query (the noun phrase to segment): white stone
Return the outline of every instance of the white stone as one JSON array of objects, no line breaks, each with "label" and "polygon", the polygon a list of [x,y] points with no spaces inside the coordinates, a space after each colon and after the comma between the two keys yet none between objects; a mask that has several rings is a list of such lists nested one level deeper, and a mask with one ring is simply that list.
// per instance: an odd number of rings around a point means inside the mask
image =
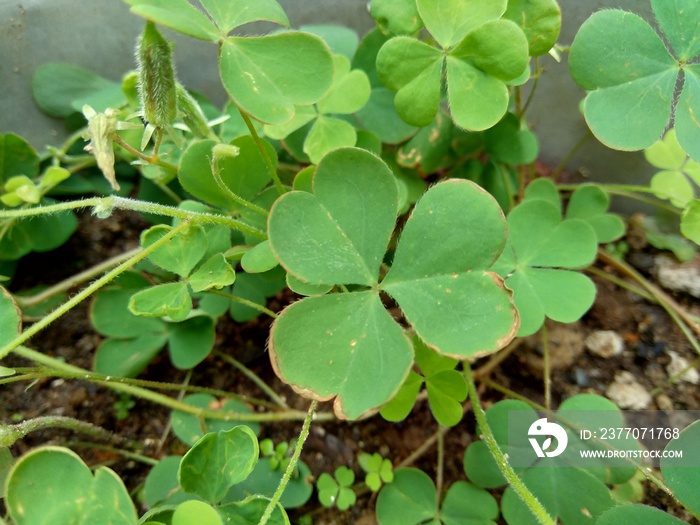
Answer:
[{"label": "white stone", "polygon": [[700,372],[695,368],[688,369],[690,363],[684,358],[672,350],[667,352],[671,358],[671,362],[667,365],[666,370],[670,378],[676,376],[685,370],[689,369],[677,379],[696,385],[700,384]]},{"label": "white stone", "polygon": [[614,380],[607,389],[606,394],[608,398],[617,404],[619,408],[638,410],[644,409],[651,403],[652,399],[650,394],[642,385],[637,382],[632,374],[626,370],[617,374]]},{"label": "white stone", "polygon": [[624,342],[621,336],[614,331],[608,330],[596,331],[592,333],[586,338],[585,343],[586,347],[594,354],[605,358],[609,358],[621,354],[624,349]]},{"label": "white stone", "polygon": [[658,255],[655,260],[655,272],[659,282],[664,288],[675,291],[686,292],[695,297],[700,299],[700,262],[697,257],[689,262],[683,263],[678,263],[673,259],[665,255]]}]

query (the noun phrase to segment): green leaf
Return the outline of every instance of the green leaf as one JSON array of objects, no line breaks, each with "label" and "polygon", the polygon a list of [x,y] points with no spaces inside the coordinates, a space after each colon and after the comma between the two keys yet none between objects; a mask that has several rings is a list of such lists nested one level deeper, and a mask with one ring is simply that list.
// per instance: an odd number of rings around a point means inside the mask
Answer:
[{"label": "green leaf", "polygon": [[[163,333],[147,333],[127,339],[116,339],[110,338],[104,341],[98,348],[95,355],[94,368],[97,373],[119,377],[135,377],[139,375],[162,349],[167,341],[167,335]],[[153,320],[160,326],[160,322]]]},{"label": "green leaf", "polygon": [[382,142],[389,144],[397,144],[402,142],[416,133],[417,129],[413,126],[408,125],[398,114],[393,102],[394,100],[394,94],[386,88],[382,87],[377,87],[372,89],[369,100],[365,106],[357,112],[356,116],[360,123],[368,130],[377,135]]},{"label": "green leaf", "polygon": [[414,405],[419,391],[423,383],[423,378],[415,372],[411,370],[404,383],[396,394],[387,404],[383,406],[380,412],[381,416],[388,421],[395,422],[402,421],[407,417]]},{"label": "green leaf", "polygon": [[270,356],[276,373],[299,393],[323,401],[335,398],[334,409],[337,415],[344,419],[355,419],[384,403],[396,393],[408,373],[413,360],[413,351],[404,333],[384,308],[377,292],[368,291],[348,294],[336,294],[307,298],[288,307],[277,318],[271,330],[269,346]]},{"label": "green leaf", "polygon": [[495,525],[499,514],[498,504],[493,496],[485,490],[463,481],[457,481],[450,486],[441,507],[440,514],[441,521],[446,525]]},{"label": "green leaf", "polygon": [[333,73],[332,57],[326,44],[317,36],[296,32],[290,32],[258,37],[230,37],[224,40],[220,52],[220,74],[227,92],[238,106],[257,119],[269,124],[283,124],[294,116],[294,105],[309,105],[318,101],[330,87]]},{"label": "green leaf", "polygon": [[[602,513],[616,504],[606,486],[596,478],[582,469],[570,467],[559,467],[547,468],[529,468],[521,477],[522,480],[551,516],[558,517],[563,525],[593,525]],[[502,514],[509,525],[527,525],[540,523],[534,518],[531,510],[515,493],[512,488],[508,486],[501,501]]]},{"label": "green leaf", "polygon": [[[514,23],[508,20],[494,20],[481,26],[466,36],[448,56],[446,61],[448,93],[452,118],[457,125],[464,129],[478,131],[493,127],[506,113],[508,105],[508,90],[505,83],[518,77],[528,65],[528,43],[521,29]],[[502,44],[508,42],[507,47]]]},{"label": "green leaf", "polygon": [[[572,45],[569,61],[570,70],[575,81],[584,89],[590,92],[584,102],[584,113],[588,124],[594,134],[601,142],[616,149],[633,150],[646,148],[657,140],[668,123],[675,86],[679,71],[679,65],[669,53],[662,40],[648,24],[637,15],[615,10],[604,10],[594,14],[581,27]],[[679,102],[677,119],[686,117],[693,104],[684,109],[684,103]]]},{"label": "green leaf", "polygon": [[110,81],[98,75],[93,72],[72,64],[62,63],[48,63],[40,65],[35,71],[32,80],[32,94],[38,106],[50,116],[64,118],[82,110],[83,105],[88,104],[97,112],[102,112],[109,107],[120,107],[126,103],[126,99],[121,89],[121,84]]},{"label": "green leaf", "polygon": [[[86,525],[98,519],[116,525],[136,525],[137,521],[136,511],[127,491],[120,479],[110,470],[104,467],[98,468],[94,475],[76,454],[67,449],[59,447],[42,447],[30,451],[17,461],[8,475],[7,484],[6,504],[11,518],[18,525],[32,525],[38,523],[73,523],[77,525]],[[70,479],[70,483],[66,483],[66,479]]]},{"label": "green leaf", "polygon": [[[695,161],[700,162],[700,126],[696,116],[700,111],[700,71],[700,67],[696,64],[684,66],[683,70],[685,77],[684,85],[676,108],[675,119],[675,128],[678,136],[678,140],[681,145]],[[692,6],[691,9],[697,10],[697,6]],[[694,39],[698,39],[697,35]]]},{"label": "green leaf", "polygon": [[301,295],[310,296],[323,295],[330,291],[333,287],[332,285],[319,285],[306,283],[289,274],[286,277],[287,286],[294,292]]},{"label": "green leaf", "polygon": [[[183,277],[187,277],[191,271],[202,258],[207,250],[207,237],[201,226],[190,226],[148,256],[151,261],[167,271],[173,272]],[[144,249],[151,245],[173,228],[163,225],[159,225],[151,228],[141,234],[141,244]]]},{"label": "green leaf", "polygon": [[539,153],[539,143],[537,137],[527,129],[521,129],[521,123],[517,116],[511,113],[507,113],[504,118],[493,127],[485,132],[484,137],[487,152],[491,158],[512,165],[529,164],[536,160]]},{"label": "green leaf", "polygon": [[687,238],[700,245],[700,199],[694,199],[684,211],[682,215],[681,224],[681,233]]},{"label": "green leaf", "polygon": [[334,55],[342,55],[351,61],[359,44],[359,37],[356,31],[350,28],[340,25],[317,25],[313,25],[303,25],[299,27],[300,31],[318,36],[324,40]]},{"label": "green leaf", "polygon": [[[285,471],[281,469],[273,470],[270,466],[270,461],[260,460],[246,479],[231,488],[224,499],[223,503],[241,500],[248,496],[255,494],[271,498],[278,487]],[[280,499],[280,504],[285,508],[296,508],[305,504],[310,498],[313,492],[312,475],[307,465],[301,461],[297,463],[298,473],[291,477]]]},{"label": "green leaf", "polygon": [[339,486],[332,476],[327,473],[322,473],[319,477],[317,483],[318,496],[321,504],[326,507],[332,507],[336,500],[339,490]]},{"label": "green leaf", "polygon": [[422,471],[412,468],[403,468],[395,471],[394,481],[383,488],[379,494],[376,505],[376,515],[379,525],[417,525],[437,516],[435,487],[429,476]]},{"label": "green leaf", "polygon": [[377,56],[377,70],[382,83],[390,89],[397,92],[394,102],[398,114],[410,125],[421,127],[429,125],[438,113],[440,98],[440,88],[444,59],[439,50],[427,44],[410,37],[395,37],[383,45]]},{"label": "green leaf", "polygon": [[[242,501],[218,507],[219,513],[230,523],[245,525],[251,525],[260,523],[262,517],[271,499],[261,496],[253,495]],[[290,525],[290,521],[281,505],[278,502],[271,515],[267,525]]]},{"label": "green leaf", "polygon": [[565,215],[565,219],[581,219],[588,223],[594,230],[599,244],[612,242],[623,236],[625,232],[625,223],[618,215],[607,213],[610,203],[610,199],[606,192],[594,185],[580,185],[572,195]]},{"label": "green leaf", "polygon": [[700,436],[700,423],[696,421],[681,432],[678,438],[674,439],[666,446],[665,451],[676,454],[681,453],[682,457],[661,457],[661,470],[665,483],[673,491],[674,495],[683,505],[688,507],[695,514],[700,513],[700,494],[694,489],[700,481],[700,471],[697,467],[700,461],[700,451],[696,445]]},{"label": "green leaf", "polygon": [[8,344],[20,334],[22,325],[21,318],[22,313],[10,293],[4,288],[0,286],[0,349]]},{"label": "green leaf", "polygon": [[461,421],[463,414],[462,402],[467,398],[467,386],[463,375],[455,370],[445,370],[426,378],[426,385],[430,407],[435,418],[442,426],[451,427],[456,425]]},{"label": "green leaf", "polygon": [[211,317],[204,315],[199,315],[178,323],[168,324],[170,358],[175,367],[181,369],[191,369],[207,357],[214,346],[215,334],[215,322]]},{"label": "green leaf", "polygon": [[181,459],[181,456],[166,456],[159,461],[149,472],[144,484],[143,495],[144,500],[147,505],[152,508],[161,505],[175,505],[196,497],[196,496],[185,493],[181,488],[177,477]]},{"label": "green leaf", "polygon": [[312,163],[319,163],[324,156],[331,151],[338,148],[349,147],[356,145],[357,135],[355,129],[350,123],[339,119],[325,116],[319,116],[314,123],[309,132],[304,143],[303,150],[309,157]]},{"label": "green leaf", "polygon": [[302,281],[317,284],[356,284],[371,285],[377,282],[380,265],[394,225],[398,203],[398,192],[394,178],[389,169],[376,157],[362,150],[349,148],[334,151],[327,155],[318,166],[313,180],[314,194],[298,191],[289,192],[277,200],[270,213],[269,222],[269,239],[273,251],[285,270]]},{"label": "green leaf", "polygon": [[657,508],[641,505],[621,505],[612,508],[603,513],[594,524],[599,525],[635,525],[642,523],[649,525],[683,525],[684,522]]},{"label": "green leaf", "polygon": [[[522,432],[522,435],[527,435],[530,424],[539,418],[538,414],[526,403],[516,400],[504,400],[494,404],[486,410],[486,419],[502,452],[506,453],[513,447],[517,447],[520,443],[509,443],[509,432]],[[478,486],[485,488],[497,488],[507,483],[487,446],[484,441],[475,441],[468,446],[463,457],[464,470],[471,481]],[[522,429],[509,428],[509,413],[517,410],[526,412],[528,416],[518,416],[517,422],[523,425]],[[533,462],[537,459],[533,452],[529,442],[524,444],[532,457]],[[523,467],[515,467],[516,472],[522,471]],[[477,429],[477,435],[481,431]]]},{"label": "green leaf", "polygon": [[129,309],[134,315],[138,315],[146,317],[164,317],[168,316],[175,320],[183,320],[188,316],[192,308],[192,301],[187,288],[187,283],[183,281],[154,286],[141,291],[133,295],[129,303]]},{"label": "green leaf", "polygon": [[390,35],[413,35],[424,25],[419,15],[415,0],[373,0],[370,4],[370,14],[375,21],[379,29],[382,33]]},{"label": "green leaf", "polygon": [[216,27],[205,15],[186,0],[125,0],[127,4],[131,5],[131,12],[157,23],[165,26],[187,35],[200,39],[216,42],[220,39],[220,34]]},{"label": "green leaf", "polygon": [[[202,140],[191,144],[184,152],[179,162],[178,179],[184,188],[195,197],[215,206],[229,210],[240,210],[241,205],[232,200],[219,186],[213,176],[211,162],[212,150],[217,143],[212,140]],[[238,156],[229,156],[218,162],[219,174],[226,187],[235,194],[247,200],[252,200],[270,182],[270,175],[263,157],[251,136],[247,135],[232,140],[231,145],[239,148]],[[273,148],[267,141],[263,141],[267,156],[272,159],[273,167],[277,168],[277,155]]]},{"label": "green leaf", "polygon": [[192,500],[181,503],[176,509],[172,517],[172,525],[189,525],[196,523],[199,525],[223,525],[222,519],[216,509],[203,502],[195,500]]},{"label": "green leaf", "polygon": [[[430,346],[442,354],[460,359],[494,351],[502,347],[513,338],[518,327],[517,314],[511,302],[510,293],[504,286],[500,278],[487,270],[503,249],[506,229],[505,219],[495,200],[483,190],[469,181],[453,180],[437,185],[425,194],[415,207],[404,229],[395,254],[393,265],[380,287],[395,298],[420,337]],[[480,225],[479,230],[471,227],[477,221]]]},{"label": "green leaf", "polygon": [[506,10],[507,0],[417,0],[418,11],[428,30],[442,47],[446,49],[451,47],[458,43],[469,33],[486,23],[500,18]]},{"label": "green leaf", "polygon": [[653,144],[644,151],[644,155],[647,161],[652,165],[663,170],[675,171],[682,170],[687,160],[687,152],[679,145],[676,135],[675,129],[669,129],[663,138]]},{"label": "green leaf", "polygon": [[700,17],[700,6],[680,0],[661,1],[657,0],[650,0],[656,20],[676,53],[679,62],[687,62],[700,53],[700,43],[698,39],[700,32],[696,22]]},{"label": "green leaf", "polygon": [[538,56],[546,54],[555,44],[560,33],[562,20],[561,11],[556,0],[508,0],[508,6],[503,16],[519,25],[525,34],[529,44],[529,56]]},{"label": "green leaf", "polygon": [[197,441],[181,460],[178,475],[180,484],[185,492],[193,493],[211,503],[217,503],[224,497],[230,487],[244,480],[250,473],[258,460],[259,452],[258,442],[254,433],[247,426],[236,426],[230,430],[207,434]]},{"label": "green leaf", "polygon": [[92,323],[96,330],[103,335],[110,337],[127,338],[135,337],[145,334],[163,332],[163,327],[161,321],[135,316],[128,309],[128,303],[135,290],[147,285],[147,281],[139,276],[138,288],[107,288],[98,293],[93,302],[90,313]]},{"label": "green leaf", "polygon": [[223,36],[227,35],[233,29],[247,23],[264,20],[277,23],[289,28],[289,21],[283,9],[276,0],[257,0],[253,3],[243,0],[199,0],[218,27]]},{"label": "green leaf", "polygon": [[334,70],[332,84],[328,92],[317,102],[317,107],[320,114],[351,114],[362,108],[368,101],[371,89],[368,77],[362,70],[356,69],[351,70],[350,60],[342,55],[333,55]]},{"label": "green leaf", "polygon": [[235,280],[235,272],[222,253],[218,253],[205,262],[189,277],[188,281],[194,292],[200,292],[213,288],[219,290],[225,286],[231,285]]},{"label": "green leaf", "polygon": [[[189,445],[194,445],[205,433],[209,433],[229,430],[241,424],[250,428],[255,435],[259,434],[261,426],[257,423],[242,423],[234,420],[210,419],[204,419],[204,432],[199,419],[194,415],[174,410],[171,415],[171,422],[174,433],[180,440]],[[230,411],[243,414],[252,412],[248,406],[238,401],[230,399],[222,403],[209,394],[192,394],[184,398],[182,402],[195,407],[226,412]]]},{"label": "green leaf", "polygon": [[560,211],[548,201],[537,199],[527,199],[508,214],[509,243],[495,267],[497,272],[506,279],[507,286],[513,291],[515,304],[522,319],[518,336],[531,335],[543,325],[545,316],[560,322],[572,322],[580,318],[591,306],[595,297],[595,286],[587,276],[564,269],[577,269],[592,263],[596,257],[597,237],[592,228],[581,219],[561,219]]},{"label": "green leaf", "polygon": [[4,184],[7,180],[16,175],[24,175],[28,177],[35,177],[39,172],[39,167],[40,159],[35,149],[23,138],[18,135],[11,133],[0,134],[0,184]]}]

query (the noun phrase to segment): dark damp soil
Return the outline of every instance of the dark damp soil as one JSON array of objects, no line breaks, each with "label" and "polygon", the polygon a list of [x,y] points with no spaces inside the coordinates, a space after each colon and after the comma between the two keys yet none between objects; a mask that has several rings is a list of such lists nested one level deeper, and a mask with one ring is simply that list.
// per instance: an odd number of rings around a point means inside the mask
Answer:
[{"label": "dark damp soil", "polygon": [[[657,391],[649,408],[700,409],[700,388],[686,382],[668,383],[669,348],[692,362],[692,350],[680,331],[662,309],[604,280],[597,279],[598,295],[595,305],[580,322],[569,325],[547,325],[552,358],[551,391],[553,407],[574,394],[589,392],[603,395],[618,371],[627,370],[649,391]],[[48,415],[68,416],[90,422],[144,445],[144,454],[154,458],[183,453],[186,449],[168,429],[169,410],[136,398],[126,417],[118,420],[115,404],[121,400],[117,394],[86,381],[47,378],[31,384],[15,383],[0,388],[0,420],[8,422]],[[392,425],[377,416],[361,422],[314,423],[302,455],[315,477],[345,464],[362,476],[356,457],[361,451],[380,452],[397,466],[435,436],[437,426],[424,399],[404,422]],[[24,259],[12,283],[13,291],[56,282],[137,245],[139,232],[149,225],[135,213],[117,212],[107,220],[97,220],[86,213],[81,216],[79,229],[69,242],[51,254],[34,254]],[[306,410],[307,404],[274,376],[265,349],[270,322],[262,318],[241,325],[222,317],[217,327],[216,349],[240,359],[295,408]],[[90,324],[87,300],[30,340],[28,346],[81,367],[91,368],[95,350],[102,340]],[[41,444],[70,444],[90,465],[108,465],[120,475],[131,492],[137,493],[150,467],[112,452],[80,445],[90,439],[63,429],[34,432],[11,448],[16,457]],[[490,374],[491,380],[538,403],[544,403],[541,344],[535,336],[522,341]],[[212,387],[264,399],[264,392],[221,359],[212,355],[195,368],[189,384]],[[444,487],[466,478],[462,466],[463,451],[475,437],[473,412],[467,403],[463,422],[445,433]],[[305,508],[289,512],[292,520],[310,512],[315,524],[373,524],[375,497],[366,493],[349,512],[321,509],[315,494]],[[604,360],[584,349],[583,339],[594,330],[614,330],[624,338],[626,347],[622,354]],[[695,524],[690,515],[662,491],[645,482],[645,502]],[[179,383],[185,380],[186,373],[172,368],[166,355],[160,355],[148,368],[141,378]],[[270,437],[276,442],[297,437],[301,422],[264,424],[260,438]],[[435,479],[437,454],[434,443],[413,463]],[[502,392],[481,385],[481,398],[485,407],[503,398]],[[277,312],[293,298],[285,292],[270,300],[268,307]],[[675,298],[697,314],[698,307],[688,296],[679,295]],[[7,366],[29,366],[22,359],[10,357],[3,364]],[[629,259],[647,260],[652,254],[642,250]],[[476,369],[487,361],[475,362]],[[326,403],[320,410],[331,410]]]}]

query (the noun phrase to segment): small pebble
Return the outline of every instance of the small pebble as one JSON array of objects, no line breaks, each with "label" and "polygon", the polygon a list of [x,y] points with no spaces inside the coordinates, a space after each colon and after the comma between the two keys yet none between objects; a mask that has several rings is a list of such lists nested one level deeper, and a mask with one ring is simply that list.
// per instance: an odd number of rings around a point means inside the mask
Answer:
[{"label": "small pebble", "polygon": [[673,259],[665,255],[658,255],[655,260],[655,272],[660,284],[665,288],[675,291],[686,292],[695,297],[700,299],[700,260],[697,258],[685,263],[678,263]]},{"label": "small pebble", "polygon": [[608,358],[621,354],[624,349],[624,342],[621,336],[614,331],[610,330],[604,330],[602,331],[596,331],[592,333],[586,338],[585,343],[586,347],[594,354],[607,359]]},{"label": "small pebble", "polygon": [[687,360],[675,352],[673,351],[668,351],[668,354],[671,358],[671,362],[666,366],[666,371],[670,377],[673,377],[688,369],[685,373],[678,378],[678,380],[687,382],[696,385],[700,383],[700,374],[696,368],[687,368],[691,365]]},{"label": "small pebble", "polygon": [[673,410],[673,403],[671,399],[668,395],[664,394],[659,394],[655,400],[657,405],[660,410],[669,411]]},{"label": "small pebble", "polygon": [[651,396],[645,388],[635,380],[634,376],[630,372],[624,371],[617,374],[613,382],[609,386],[606,392],[607,397],[618,405],[621,409],[627,409],[640,410],[645,408],[650,404],[652,400]]}]

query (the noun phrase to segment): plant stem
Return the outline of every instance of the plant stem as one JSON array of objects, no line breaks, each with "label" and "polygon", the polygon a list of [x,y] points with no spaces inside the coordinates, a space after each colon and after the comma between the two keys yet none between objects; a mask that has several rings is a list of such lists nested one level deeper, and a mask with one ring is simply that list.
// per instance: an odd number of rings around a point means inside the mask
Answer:
[{"label": "plant stem", "polygon": [[[144,388],[105,379],[104,381],[93,379],[89,371],[66,363],[23,346],[15,349],[14,353],[19,356],[57,370],[78,374],[82,374],[82,379],[98,384],[119,392],[123,392],[181,412],[208,419],[231,421],[240,421],[244,422],[251,421],[263,422],[268,421],[279,421],[302,420],[306,417],[306,412],[292,410],[269,413],[249,413],[223,412],[199,408],[176,400],[167,396],[153,392]],[[315,414],[316,421],[330,421],[335,419],[334,413],[325,413]]]},{"label": "plant stem", "polygon": [[233,357],[217,351],[215,355],[232,365],[241,372],[254,383],[274,402],[283,409],[290,409],[286,402],[255,373]]},{"label": "plant stem", "polygon": [[90,423],[68,417],[60,416],[43,416],[23,421],[20,424],[4,426],[0,425],[0,444],[5,447],[12,446],[16,440],[23,438],[29,433],[50,428],[61,428],[78,432],[109,441],[121,443],[132,448],[137,449],[141,448],[141,444],[129,440]]},{"label": "plant stem", "polygon": [[239,196],[230,189],[224,182],[221,177],[219,170],[214,167],[214,163],[212,163],[212,174],[216,183],[224,194],[234,202],[266,217],[270,214],[268,211]]},{"label": "plant stem", "polygon": [[605,263],[617,268],[632,278],[653,296],[654,300],[668,312],[674,320],[677,318],[681,320],[697,334],[700,335],[700,326],[692,316],[669,296],[664,292],[646,279],[638,272],[624,261],[617,259],[613,257],[603,250],[599,248],[598,253],[598,258]]},{"label": "plant stem", "polygon": [[[117,144],[130,153],[151,165],[153,165],[161,167],[175,173],[177,172],[177,166],[161,160],[156,153],[160,142],[157,138],[154,148],[154,155],[150,156],[146,155],[134,148],[120,137],[117,133],[114,133],[112,138]],[[162,138],[162,130],[161,132],[160,138]]]},{"label": "plant stem", "polygon": [[274,319],[275,319],[279,316],[264,306],[249,300],[229,294],[216,290],[212,289],[207,292],[227,298],[233,301],[244,305],[259,311],[269,316]]},{"label": "plant stem", "polygon": [[88,442],[74,441],[65,442],[65,446],[70,447],[81,447],[112,452],[120,455],[126,458],[141,462],[147,465],[154,466],[158,464],[158,460],[144,455],[112,447]]},{"label": "plant stem", "polygon": [[444,469],[445,447],[444,439],[445,427],[439,425],[437,436],[437,457],[436,480],[436,508],[440,508],[441,497],[444,481]]},{"label": "plant stem", "polygon": [[551,359],[548,335],[548,331],[545,323],[542,327],[541,332],[541,338],[543,350],[543,364],[544,386],[544,398],[546,411],[549,413],[551,410]]},{"label": "plant stem", "polygon": [[483,433],[483,439],[496,462],[499,469],[515,492],[530,510],[539,523],[543,525],[555,525],[555,521],[548,513],[544,507],[525,485],[515,472],[508,462],[500,448],[492,432],[480,403],[473,377],[471,366],[469,362],[465,361],[463,365],[469,391],[469,397],[471,400],[477,422]]},{"label": "plant stem", "polygon": [[618,278],[603,270],[598,269],[594,265],[585,269],[586,272],[606,280],[621,288],[637,295],[651,302],[656,302],[653,296],[644,290],[623,280]]},{"label": "plant stem", "polygon": [[245,123],[265,163],[267,170],[277,189],[281,196],[286,191],[284,188],[273,164],[272,160],[269,156],[267,151],[252,122],[248,114],[239,107],[239,112]]},{"label": "plant stem", "polygon": [[588,131],[571,149],[564,157],[557,166],[551,173],[551,178],[555,179],[557,175],[563,171],[568,163],[584,145],[593,135],[592,132]]},{"label": "plant stem", "polygon": [[258,525],[266,525],[271,516],[289,481],[299,459],[305,442],[308,436],[311,422],[314,418],[318,404],[317,400],[313,400],[310,406],[306,417],[304,420],[301,431],[292,456],[278,487],[266,508],[263,515],[260,520]]},{"label": "plant stem", "polygon": [[189,225],[188,221],[184,221],[172,229],[155,242],[92,283],[55,309],[39,321],[35,323],[25,330],[18,336],[0,349],[0,359],[4,358],[14,349],[25,342],[37,333],[67,312],[122,273],[131,268],[166,243]]},{"label": "plant stem", "polygon": [[89,198],[77,201],[71,201],[52,205],[40,206],[16,210],[0,210],[0,219],[5,218],[16,219],[88,207],[93,207],[98,213],[107,212],[114,208],[126,209],[146,213],[168,216],[183,220],[188,220],[195,224],[209,224],[222,225],[241,232],[254,236],[263,240],[267,238],[265,232],[235,219],[222,215],[190,211],[174,207],[115,196]]},{"label": "plant stem", "polygon": [[54,296],[67,291],[77,285],[96,277],[111,268],[125,261],[138,254],[142,248],[136,248],[102,262],[90,268],[68,278],[32,296],[13,296],[16,302],[20,308],[38,305]]}]

